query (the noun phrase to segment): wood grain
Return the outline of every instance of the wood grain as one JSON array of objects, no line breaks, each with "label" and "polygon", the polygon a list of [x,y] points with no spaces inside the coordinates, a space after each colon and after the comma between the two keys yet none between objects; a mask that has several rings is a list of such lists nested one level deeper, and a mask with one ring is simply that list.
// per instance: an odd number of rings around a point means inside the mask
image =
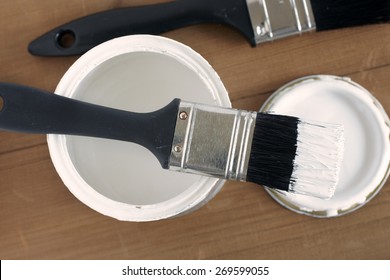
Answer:
[{"label": "wood grain", "polygon": [[[97,213],[78,201],[63,184],[52,165],[44,136],[37,136],[0,132],[0,259],[390,259],[390,184],[386,183],[381,192],[365,206],[357,211],[342,217],[329,219],[316,219],[293,213],[280,206],[259,187],[251,184],[237,183],[228,183],[214,199],[199,210],[180,218],[148,223],[120,222]],[[274,90],[293,79],[312,74],[331,74],[350,77],[371,91],[389,113],[390,109],[390,25],[378,25],[303,35],[251,48],[247,41],[237,32],[225,26],[205,24],[168,32],[162,35],[187,44],[207,59],[220,75],[229,92],[234,107],[256,110]],[[165,1],[133,1],[97,0],[93,1],[63,0],[54,1],[44,0],[3,0],[0,4],[0,81],[19,83],[53,91],[62,76],[78,57],[54,58],[33,57],[27,51],[27,44],[39,35],[58,25],[87,14],[111,8],[154,3]]]}]

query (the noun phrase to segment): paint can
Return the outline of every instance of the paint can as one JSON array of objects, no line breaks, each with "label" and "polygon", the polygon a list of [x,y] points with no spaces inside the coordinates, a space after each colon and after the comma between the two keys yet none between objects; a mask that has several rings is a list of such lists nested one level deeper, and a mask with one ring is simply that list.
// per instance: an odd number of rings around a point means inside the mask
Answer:
[{"label": "paint can", "polygon": [[[57,171],[64,183],[77,198],[91,208],[107,216],[126,221],[149,221],[163,219],[185,214],[198,208],[211,199],[223,186],[224,180],[201,176],[185,174],[163,170],[154,156],[146,149],[136,144],[110,140],[85,137],[57,135],[48,135],[48,144],[52,160]],[[134,35],[115,39],[99,45],[78,59],[62,78],[55,92],[60,95],[93,103],[136,112],[150,112],[162,107],[177,97],[183,100],[231,107],[227,92],[219,77],[206,60],[193,50],[178,42],[158,36]]]},{"label": "paint can", "polygon": [[370,92],[348,78],[324,75],[315,75],[301,78],[291,82],[279,89],[265,102],[260,111],[291,115],[306,119],[328,123],[339,123],[344,125],[345,133],[345,151],[340,173],[340,179],[334,197],[328,200],[323,200],[306,196],[280,192],[266,188],[268,193],[278,202],[282,205],[293,211],[315,217],[334,217],[349,213],[360,208],[373,198],[381,189],[389,175],[390,161],[390,122],[386,113],[381,105]]}]

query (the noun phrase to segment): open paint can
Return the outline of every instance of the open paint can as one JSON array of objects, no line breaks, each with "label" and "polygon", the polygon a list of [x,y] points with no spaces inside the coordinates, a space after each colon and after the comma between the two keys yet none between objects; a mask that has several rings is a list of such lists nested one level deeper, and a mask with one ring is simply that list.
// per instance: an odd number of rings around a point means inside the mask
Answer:
[{"label": "open paint can", "polygon": [[[48,143],[51,156],[56,169],[65,184],[76,197],[91,208],[103,214],[120,220],[131,221],[145,221],[158,220],[183,214],[198,208],[212,198],[222,187],[224,180],[163,170],[158,161],[148,150],[136,144],[110,140],[74,136],[48,135]],[[78,59],[61,80],[55,92],[60,95],[110,107],[137,112],[150,112],[163,107],[175,98],[190,101],[227,107],[231,106],[227,92],[219,77],[205,59],[188,47],[175,41],[157,36],[138,35],[118,38],[99,45]]]},{"label": "open paint can", "polygon": [[334,196],[328,200],[323,200],[311,197],[276,191],[266,188],[270,195],[282,205],[293,211],[316,217],[334,217],[349,213],[361,207],[377,194],[388,178],[390,162],[390,144],[389,140],[390,130],[389,118],[380,104],[367,90],[347,78],[323,75],[305,77],[291,82],[278,90],[265,102],[260,111],[290,115],[319,122],[343,124],[345,131],[345,151],[340,173],[340,178]]}]

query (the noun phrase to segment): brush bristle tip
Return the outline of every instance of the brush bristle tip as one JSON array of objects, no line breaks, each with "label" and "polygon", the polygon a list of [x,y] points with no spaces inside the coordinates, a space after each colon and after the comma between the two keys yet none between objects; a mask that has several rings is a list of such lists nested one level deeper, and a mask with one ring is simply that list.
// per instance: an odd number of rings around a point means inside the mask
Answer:
[{"label": "brush bristle tip", "polygon": [[329,199],[333,197],[339,180],[339,174],[344,152],[344,126],[338,125],[306,122],[302,121],[298,127],[297,153],[294,162],[294,169],[291,178],[291,183],[289,189],[292,192],[307,195],[324,199]]},{"label": "brush bristle tip", "polygon": [[306,121],[293,117],[259,113],[257,118],[246,180],[280,190],[325,199],[329,199],[334,195],[338,182],[341,165],[344,152],[344,126]]}]

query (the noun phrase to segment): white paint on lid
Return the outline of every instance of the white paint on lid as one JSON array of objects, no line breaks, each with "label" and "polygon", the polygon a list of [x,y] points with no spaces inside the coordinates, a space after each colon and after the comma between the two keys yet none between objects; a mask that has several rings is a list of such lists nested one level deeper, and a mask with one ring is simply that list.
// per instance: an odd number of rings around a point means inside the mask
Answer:
[{"label": "white paint on lid", "polygon": [[329,217],[342,215],[357,209],[366,203],[378,192],[385,182],[389,174],[390,154],[390,124],[389,119],[379,102],[366,90],[349,79],[332,76],[321,75],[307,77],[291,82],[274,93],[265,103],[260,111],[271,111],[275,113],[291,115],[310,120],[344,125],[345,135],[345,152],[340,172],[339,182],[334,196],[328,200],[323,200],[311,197],[277,192],[272,190],[267,190],[281,204],[294,211],[318,217]]}]

